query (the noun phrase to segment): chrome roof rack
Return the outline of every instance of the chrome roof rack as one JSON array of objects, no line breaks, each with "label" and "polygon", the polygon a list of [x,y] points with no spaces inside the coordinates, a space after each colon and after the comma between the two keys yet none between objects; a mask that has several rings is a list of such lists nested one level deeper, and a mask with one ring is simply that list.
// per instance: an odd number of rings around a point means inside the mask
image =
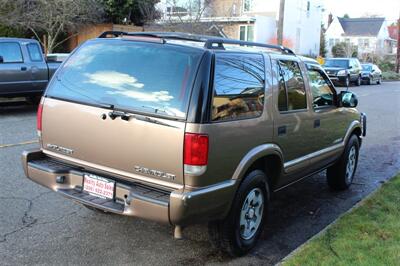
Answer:
[{"label": "chrome roof rack", "polygon": [[204,42],[204,49],[216,49],[225,50],[224,44],[233,45],[245,46],[252,47],[258,47],[272,49],[280,51],[286,54],[295,55],[295,53],[290,49],[286,47],[278,45],[266,44],[230,39],[219,37],[176,32],[134,32],[112,31],[106,31],[101,34],[98,38],[107,38],[110,34],[114,37],[132,36],[133,37],[142,37],[159,38],[164,41],[168,39],[173,40],[178,40],[200,42]]}]

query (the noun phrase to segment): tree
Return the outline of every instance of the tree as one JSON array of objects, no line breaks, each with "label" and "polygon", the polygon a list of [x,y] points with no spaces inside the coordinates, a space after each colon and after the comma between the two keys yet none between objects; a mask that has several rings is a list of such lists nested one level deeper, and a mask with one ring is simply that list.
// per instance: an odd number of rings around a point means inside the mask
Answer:
[{"label": "tree", "polygon": [[349,19],[350,18],[349,14],[345,13],[343,16],[343,18]]},{"label": "tree", "polygon": [[196,34],[219,35],[222,33],[219,26],[211,19],[209,19],[213,14],[214,10],[211,4],[212,0],[167,0],[165,3],[167,7],[163,15],[163,23],[158,23],[153,25],[149,25],[149,28],[153,30],[172,31],[170,32],[181,31]]},{"label": "tree", "polygon": [[323,24],[321,24],[320,41],[320,48],[319,55],[322,57],[326,57],[327,50],[326,49],[326,41],[325,34],[326,30]]},{"label": "tree", "polygon": [[[104,17],[104,9],[100,2],[96,0],[15,0],[11,1],[7,0],[0,0],[0,23],[6,26],[15,27],[23,30],[30,29],[45,48],[46,52],[51,53],[55,48],[63,43],[70,38],[76,35],[79,28],[84,25],[101,22]],[[44,34],[45,38],[40,38],[40,34]],[[65,34],[67,31],[68,35]]]},{"label": "tree", "polygon": [[160,1],[158,0],[102,0],[107,15],[113,23],[119,24],[123,24],[132,23],[140,26],[144,24],[145,22],[153,20],[159,17],[159,14],[154,6]]},{"label": "tree", "polygon": [[333,57],[357,57],[358,53],[358,47],[350,43],[345,42],[342,42],[338,43],[332,47],[332,53]]}]

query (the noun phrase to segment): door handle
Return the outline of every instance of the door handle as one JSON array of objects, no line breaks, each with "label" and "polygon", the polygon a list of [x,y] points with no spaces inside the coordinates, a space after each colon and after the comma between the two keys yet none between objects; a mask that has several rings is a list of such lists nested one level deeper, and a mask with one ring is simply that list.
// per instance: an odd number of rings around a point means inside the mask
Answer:
[{"label": "door handle", "polygon": [[27,69],[27,67],[26,66],[22,66],[21,69],[21,71],[26,71]]},{"label": "door handle", "polygon": [[319,128],[320,126],[320,119],[316,119],[315,121],[314,119],[314,128]]},{"label": "door handle", "polygon": [[286,125],[278,127],[278,136],[285,135],[286,135]]}]

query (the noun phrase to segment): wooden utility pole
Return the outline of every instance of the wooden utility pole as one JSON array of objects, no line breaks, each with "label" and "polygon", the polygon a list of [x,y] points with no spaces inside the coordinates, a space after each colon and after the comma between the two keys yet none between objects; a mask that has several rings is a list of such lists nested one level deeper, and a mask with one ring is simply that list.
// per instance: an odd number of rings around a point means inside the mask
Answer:
[{"label": "wooden utility pole", "polygon": [[280,0],[279,17],[277,33],[277,43],[280,45],[284,44],[283,43],[283,36],[284,18],[285,0]]},{"label": "wooden utility pole", "polygon": [[396,72],[399,73],[400,73],[400,15],[397,23],[397,53]]}]

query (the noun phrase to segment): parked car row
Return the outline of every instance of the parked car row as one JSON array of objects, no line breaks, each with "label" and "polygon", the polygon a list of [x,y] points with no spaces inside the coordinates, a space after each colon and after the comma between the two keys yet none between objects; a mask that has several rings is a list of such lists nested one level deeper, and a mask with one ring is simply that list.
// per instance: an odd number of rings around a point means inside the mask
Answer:
[{"label": "parked car row", "polygon": [[340,85],[348,87],[352,83],[357,86],[359,86],[364,82],[368,84],[376,83],[377,84],[381,84],[382,80],[382,73],[378,66],[370,63],[365,64],[361,64],[357,58],[330,58],[325,61],[323,67],[329,76],[329,77],[336,85]]}]

